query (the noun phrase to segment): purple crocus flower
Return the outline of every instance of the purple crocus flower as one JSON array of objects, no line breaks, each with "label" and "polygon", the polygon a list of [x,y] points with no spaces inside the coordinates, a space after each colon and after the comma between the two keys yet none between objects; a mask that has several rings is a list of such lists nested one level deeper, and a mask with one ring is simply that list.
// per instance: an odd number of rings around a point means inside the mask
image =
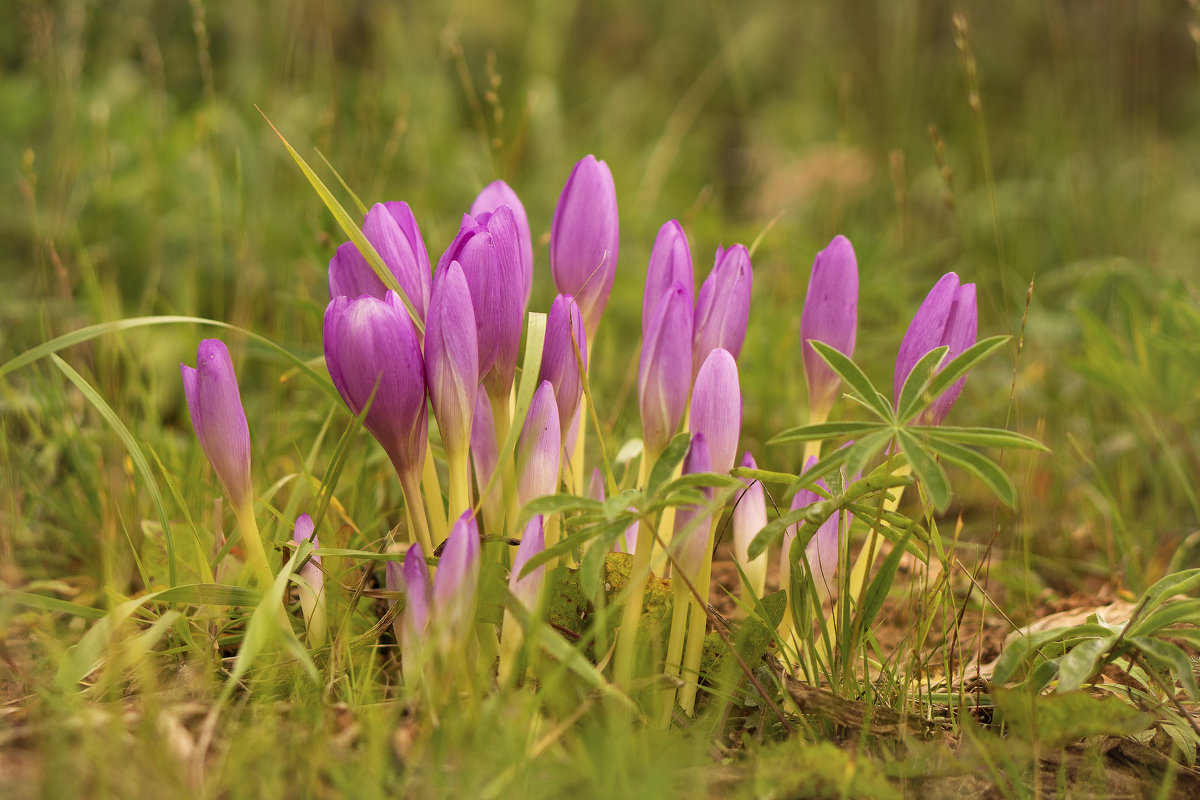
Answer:
[{"label": "purple crocus flower", "polygon": [[524,307],[528,305],[532,284],[533,256],[531,230],[524,207],[514,190],[501,180],[496,180],[484,188],[475,199],[469,211],[469,215],[477,219],[484,213],[493,213],[501,206],[508,206],[513,214],[518,237],[524,289]]},{"label": "purple crocus flower", "polygon": [[527,524],[513,561],[509,582],[509,589],[530,612],[535,611],[544,581],[546,569],[545,563],[533,569],[529,574],[522,577],[522,571],[529,560],[545,549],[545,539],[542,515],[535,515]]},{"label": "purple crocus flower", "polygon": [[619,252],[619,225],[616,193],[611,172],[605,162],[588,155],[576,164],[564,187],[556,208],[552,224],[549,250],[550,268],[559,293],[572,295],[580,305],[589,342],[593,340],[612,288]]},{"label": "purple crocus flower", "polygon": [[857,322],[858,278],[857,261],[852,245],[846,237],[838,235],[815,258],[804,304],[800,330],[803,361],[809,396],[810,421],[825,420],[836,398],[840,379],[812,348],[811,341],[825,342],[848,357],[853,357]]},{"label": "purple crocus flower", "polygon": [[517,444],[517,497],[519,505],[523,506],[534,498],[555,493],[557,488],[560,468],[561,439],[560,422],[553,388],[549,381],[542,381],[534,394]]},{"label": "purple crocus flower", "polygon": [[[708,551],[711,529],[712,512],[704,505],[684,505],[677,508],[675,523],[675,538],[683,537],[682,543],[675,551],[676,564],[681,573],[694,581],[701,570]],[[704,433],[693,433],[690,446],[682,468],[682,475],[711,472],[712,466]],[[711,487],[705,487],[700,490],[710,501],[713,494]]]},{"label": "purple crocus flower", "polygon": [[196,369],[180,364],[185,395],[194,429],[203,450],[235,508],[244,508],[252,498],[250,442],[247,420],[241,401],[235,372],[226,345],[218,339],[205,339],[198,346]]},{"label": "purple crocus flower", "polygon": [[441,555],[433,585],[433,602],[439,616],[439,624],[447,634],[462,633],[473,621],[480,563],[480,541],[478,527],[472,513],[469,509],[459,517],[452,527]]},{"label": "purple crocus flower", "polygon": [[[408,204],[402,201],[394,201],[384,204],[376,204],[366,215],[362,229],[364,235],[372,245],[404,291],[421,321],[425,319],[431,293],[430,260],[414,216]],[[339,247],[329,266],[330,299],[342,296],[355,297],[366,293],[383,300],[387,289],[363,256],[352,242],[346,242]]]},{"label": "purple crocus flower", "polygon": [[432,406],[447,454],[464,453],[470,444],[471,423],[475,407],[478,377],[477,335],[470,293],[464,274],[457,261],[435,274],[425,335],[425,372]]},{"label": "purple crocus flower", "polygon": [[346,297],[335,298],[326,309],[324,324],[324,349],[328,370],[335,386],[353,413],[358,414],[372,400],[364,425],[384,448],[402,479],[420,474],[425,455],[428,424],[425,396],[424,363],[414,327],[398,296],[390,290],[382,301],[367,294],[353,300]]},{"label": "purple crocus flower", "polygon": [[579,307],[570,296],[559,294],[554,300],[547,318],[543,351],[539,374],[539,381],[549,381],[553,386],[558,408],[558,416],[565,443],[568,428],[560,423],[566,420],[573,420],[582,396],[582,383],[579,370],[580,362],[586,370],[587,358],[586,336]]},{"label": "purple crocus flower", "polygon": [[670,220],[660,228],[650,256],[643,299],[642,320],[642,337],[646,338],[653,313],[658,301],[675,282],[681,283],[687,291],[689,304],[693,302],[694,286],[694,276],[692,258],[686,236],[680,224],[675,220]]},{"label": "purple crocus flower", "polygon": [[692,307],[686,287],[676,280],[658,301],[643,345],[639,369],[638,392],[645,450],[650,457],[655,457],[663,450],[678,427],[688,398],[692,376]]},{"label": "purple crocus flower", "polygon": [[[760,481],[743,478],[748,486],[736,498],[732,514],[734,556],[746,576],[755,596],[762,596],[764,590],[767,567],[767,557],[765,551],[753,560],[749,560],[748,551],[750,543],[767,524],[767,514],[764,490]],[[757,464],[750,453],[746,452],[740,466],[757,470]]]},{"label": "purple crocus flower", "polygon": [[722,348],[715,348],[709,355],[697,374],[692,399],[690,427],[693,431],[704,435],[711,461],[710,470],[720,473],[728,473],[734,465],[741,426],[742,403],[737,366],[733,356]]},{"label": "purple crocus flower", "polygon": [[719,347],[727,350],[736,359],[740,354],[747,330],[752,284],[752,269],[748,250],[742,245],[738,244],[726,249],[718,248],[713,270],[701,286],[696,302],[693,339],[693,370],[698,371],[711,350]]},{"label": "purple crocus flower", "polygon": [[490,392],[506,394],[511,386],[520,345],[524,304],[522,269],[517,229],[514,214],[508,206],[502,206],[494,212],[481,214],[480,220],[464,214],[459,232],[438,263],[438,271],[448,267],[452,261],[458,261],[462,268],[469,288],[476,322],[479,378],[487,381]]},{"label": "purple crocus flower", "polygon": [[405,606],[400,618],[392,624],[401,648],[401,655],[405,678],[410,684],[417,681],[421,671],[422,651],[430,621],[433,591],[425,556],[419,544],[415,543],[407,549],[402,567],[395,562],[389,561],[385,573],[385,588],[389,591],[403,591],[405,596]]},{"label": "purple crocus flower", "polygon": [[[974,284],[960,284],[958,276],[951,272],[943,276],[928,294],[915,315],[900,345],[894,376],[894,399],[898,404],[901,389],[915,365],[928,352],[942,346],[949,347],[944,364],[975,344],[977,335],[976,289]],[[937,398],[918,418],[918,424],[938,425],[942,421],[961,392],[966,377],[958,381]]]}]

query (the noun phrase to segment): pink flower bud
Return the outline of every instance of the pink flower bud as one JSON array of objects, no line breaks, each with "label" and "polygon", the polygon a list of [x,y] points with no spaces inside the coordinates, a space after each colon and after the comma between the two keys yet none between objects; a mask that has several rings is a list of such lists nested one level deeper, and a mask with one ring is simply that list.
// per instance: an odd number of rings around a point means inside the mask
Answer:
[{"label": "pink flower bud", "polygon": [[752,269],[748,251],[743,245],[737,244],[728,249],[718,249],[714,268],[701,287],[696,302],[693,339],[693,370],[698,371],[711,350],[719,347],[727,350],[736,359],[740,354],[747,330],[752,284]]},{"label": "pink flower bud", "polygon": [[561,439],[560,424],[553,388],[549,381],[543,381],[534,394],[517,444],[517,496],[519,505],[523,506],[534,498],[555,493],[557,488],[560,468]]},{"label": "pink flower bud", "polygon": [[[926,354],[942,345],[949,348],[944,364],[975,344],[977,333],[977,312],[975,284],[960,285],[958,276],[951,272],[943,276],[928,294],[915,315],[900,345],[894,376],[894,399],[898,404],[901,389],[915,365]],[[959,395],[965,383],[965,376],[951,386],[926,409],[918,419],[919,424],[940,424]]]},{"label": "pink flower bud", "polygon": [[478,527],[469,509],[454,524],[449,534],[439,562],[433,585],[433,603],[438,615],[438,624],[442,631],[451,636],[463,635],[474,621],[475,603],[480,565],[480,543]]},{"label": "pink flower bud", "polygon": [[552,223],[549,256],[552,274],[559,293],[573,296],[580,305],[589,342],[593,340],[612,288],[619,252],[619,225],[616,193],[611,172],[606,163],[589,154],[577,163],[566,183],[557,205]]},{"label": "pink flower bud", "polygon": [[[404,291],[421,320],[425,319],[431,291],[430,264],[428,254],[412,211],[405,201],[377,204],[367,213],[362,229],[364,235],[372,245]],[[330,299],[342,296],[354,298],[366,293],[383,300],[387,289],[353,242],[346,242],[339,247],[329,266]]]},{"label": "pink flower bud", "polygon": [[[676,562],[681,573],[694,581],[699,574],[710,545],[712,512],[704,505],[685,505],[677,508],[675,526],[675,538],[682,537],[682,543],[675,550]],[[704,434],[695,433],[683,465],[682,475],[711,472],[712,467]],[[712,489],[705,487],[702,492],[707,499],[712,500]]]},{"label": "pink flower bud", "polygon": [[810,345],[812,341],[824,342],[849,357],[853,356],[856,335],[858,288],[858,274],[856,256],[849,240],[839,234],[815,258],[801,318],[801,335],[803,364],[808,386],[810,418],[825,419],[837,395],[840,380]]},{"label": "pink flower bud", "polygon": [[704,435],[711,460],[711,470],[718,473],[728,473],[734,465],[741,426],[742,404],[737,366],[733,356],[721,347],[712,350],[696,377],[691,409],[691,430]]},{"label": "pink flower bud", "polygon": [[582,383],[579,371],[579,363],[583,364],[586,370],[587,358],[586,337],[579,308],[571,297],[559,294],[554,300],[547,319],[541,364],[539,374],[539,382],[548,381],[552,384],[557,404],[561,431],[566,442],[567,426],[562,425],[562,421],[573,420],[582,396]]},{"label": "pink flower bud", "polygon": [[425,334],[425,370],[432,407],[447,453],[462,453],[469,447],[472,417],[474,413],[478,378],[478,360],[476,330],[471,298],[464,274],[458,262],[451,262],[449,266],[435,274]]},{"label": "pink flower bud", "polygon": [[656,306],[647,335],[643,343],[639,372],[638,392],[645,450],[653,458],[663,450],[678,427],[688,398],[692,376],[692,307],[686,287],[677,280],[664,294]]},{"label": "pink flower bud", "polygon": [[247,420],[242,406],[236,377],[227,348],[221,340],[207,339],[199,344],[196,369],[180,364],[185,395],[195,432],[205,454],[234,506],[241,507],[251,500],[252,493],[250,458],[250,442]]},{"label": "pink flower bud", "polygon": [[516,193],[503,180],[497,180],[485,187],[476,198],[469,212],[471,216],[477,218],[484,213],[493,213],[501,206],[507,205],[512,211],[517,231],[524,289],[524,301],[523,308],[528,305],[532,284],[533,256],[531,231],[525,209]]},{"label": "pink flower bud", "polygon": [[[764,590],[767,565],[767,556],[764,552],[752,561],[748,557],[749,545],[757,535],[767,524],[767,514],[764,490],[760,481],[743,478],[748,487],[737,496],[732,514],[734,556],[747,578],[756,596],[761,596]],[[747,451],[740,466],[752,469],[758,468],[751,454]]]},{"label": "pink flower bud", "polygon": [[683,285],[687,292],[689,304],[693,302],[694,286],[694,276],[692,258],[686,236],[680,224],[674,219],[664,224],[660,229],[650,256],[643,299],[642,320],[642,337],[646,339],[655,307],[665,292],[677,281]]},{"label": "pink flower bud", "polygon": [[521,575],[525,566],[532,557],[544,551],[545,543],[543,520],[542,515],[535,515],[527,524],[513,561],[509,582],[509,589],[530,612],[536,609],[546,570],[546,565],[542,564],[523,577]]}]

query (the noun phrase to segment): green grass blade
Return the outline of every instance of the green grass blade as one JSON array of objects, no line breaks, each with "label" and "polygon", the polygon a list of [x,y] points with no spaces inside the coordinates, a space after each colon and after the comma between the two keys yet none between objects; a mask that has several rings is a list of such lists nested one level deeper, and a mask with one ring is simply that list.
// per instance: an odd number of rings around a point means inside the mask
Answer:
[{"label": "green grass blade", "polygon": [[0,600],[7,600],[31,608],[53,612],[59,612],[87,619],[101,619],[106,615],[103,610],[61,599],[33,593],[15,590],[7,590],[0,593]]},{"label": "green grass blade", "polygon": [[159,518],[167,548],[169,579],[170,586],[174,586],[176,582],[176,571],[174,541],[164,503],[150,466],[137,441],[112,408],[86,380],[64,360],[55,354],[51,354],[51,358],[56,367],[74,384],[90,403],[101,415],[122,441],[137,471],[147,487]]}]

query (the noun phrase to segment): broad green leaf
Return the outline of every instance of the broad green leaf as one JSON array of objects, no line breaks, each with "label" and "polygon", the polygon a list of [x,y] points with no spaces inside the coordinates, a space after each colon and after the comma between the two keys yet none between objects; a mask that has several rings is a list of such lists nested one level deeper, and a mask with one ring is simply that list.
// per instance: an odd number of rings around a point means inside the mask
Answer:
[{"label": "broad green leaf", "polygon": [[1018,669],[1026,659],[1031,657],[1047,645],[1056,642],[1060,643],[1087,636],[1095,637],[1108,635],[1112,632],[1105,627],[1095,624],[1078,625],[1045,630],[1017,638],[1006,647],[997,660],[993,670],[992,681],[993,685],[1002,685],[1015,675]]},{"label": "broad green leaf", "polygon": [[1056,692],[1063,693],[1079,689],[1099,671],[1098,659],[1113,646],[1116,636],[1110,633],[1106,635],[1094,638],[1088,638],[1074,645],[1059,661],[1059,680]]},{"label": "broad green leaf", "polygon": [[807,441],[822,441],[828,439],[840,440],[857,438],[868,432],[879,430],[885,424],[880,422],[827,422],[821,424],[801,426],[786,430],[778,434],[767,442],[768,445]]},{"label": "broad green leaf", "polygon": [[55,354],[51,354],[52,362],[79,390],[105,420],[121,440],[129,454],[130,458],[146,487],[158,515],[167,550],[168,568],[168,581],[173,586],[176,582],[176,574],[174,542],[164,502],[149,464],[137,441],[112,408],[86,380],[64,360]]},{"label": "broad green leaf", "polygon": [[813,341],[809,343],[817,353],[846,384],[858,398],[877,414],[883,422],[895,422],[895,417],[890,405],[875,388],[862,370],[849,358],[836,349],[823,342]]},{"label": "broad green leaf", "polygon": [[1015,488],[1008,476],[998,465],[979,453],[952,442],[939,440],[935,431],[931,431],[929,437],[926,441],[928,447],[944,459],[959,466],[979,479],[1007,506],[1014,508],[1017,500]]},{"label": "broad green leaf", "polygon": [[1136,647],[1160,668],[1165,668],[1174,674],[1176,679],[1193,702],[1200,700],[1200,690],[1197,686],[1195,671],[1190,658],[1180,647],[1169,642],[1145,636],[1129,636],[1127,642]]},{"label": "broad green leaf", "polygon": [[[1195,598],[1174,602],[1170,602],[1158,608],[1134,622],[1129,631],[1130,636],[1142,636],[1153,635],[1170,625],[1181,623],[1190,623],[1194,626],[1200,623],[1200,600]],[[1174,635],[1174,631],[1166,631],[1164,635]]]},{"label": "broad green leaf", "polygon": [[1200,568],[1193,568],[1165,576],[1150,587],[1143,595],[1143,601],[1147,608],[1152,608],[1161,603],[1164,599],[1177,594],[1185,594],[1200,586]]},{"label": "broad green leaf", "polygon": [[1029,449],[1050,452],[1045,445],[1033,438],[1014,432],[1001,429],[981,427],[959,427],[940,425],[938,426],[910,426],[913,431],[935,431],[938,438],[967,445],[1008,449]]},{"label": "broad green leaf", "polygon": [[926,391],[934,377],[936,369],[950,349],[943,345],[928,352],[916,363],[907,377],[899,395],[897,412],[900,423],[906,422],[930,404],[938,396]]},{"label": "broad green leaf", "polygon": [[1003,719],[1013,733],[1027,741],[1036,740],[1052,747],[1062,747],[1088,736],[1104,734],[1119,736],[1127,736],[1144,730],[1154,722],[1154,716],[1140,711],[1122,700],[1111,696],[1097,697],[1081,692],[1066,693],[1043,696],[1017,689],[992,689],[992,697]]},{"label": "broad green leaf", "polygon": [[949,504],[951,494],[947,477],[941,466],[926,451],[923,445],[912,432],[905,428],[901,428],[897,432],[900,445],[916,476],[921,483],[937,511],[944,511]]}]

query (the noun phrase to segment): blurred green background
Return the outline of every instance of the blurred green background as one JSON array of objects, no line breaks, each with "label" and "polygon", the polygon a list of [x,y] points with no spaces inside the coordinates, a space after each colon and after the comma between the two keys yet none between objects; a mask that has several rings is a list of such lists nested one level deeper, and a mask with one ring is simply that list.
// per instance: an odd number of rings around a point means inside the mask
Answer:
[{"label": "blurred green background", "polygon": [[[750,331],[742,358],[746,444],[766,468],[798,471],[799,449],[763,447],[773,433],[806,420],[797,326],[812,258],[837,232],[851,237],[859,257],[862,290],[857,359],[887,392],[898,341],[924,293],[948,269],[979,285],[981,335],[1014,334],[1008,353],[975,371],[948,423],[1007,426],[1042,438],[1053,454],[1004,458],[1023,499],[1015,514],[1002,509],[961,473],[955,477],[966,538],[984,546],[996,532],[992,557],[1030,599],[1043,585],[1064,592],[1108,582],[1133,588],[1199,558],[1200,317],[1195,266],[1200,247],[1200,91],[1194,7],[1180,2],[724,2],[324,2],[8,0],[0,60],[0,361],[83,325],[148,314],[197,314],[256,330],[305,358],[319,356],[326,264],[342,235],[258,110],[334,185],[317,149],[366,202],[408,199],[436,260],[480,187],[499,176],[514,186],[527,207],[535,240],[534,310],[546,310],[553,294],[545,250],[554,203],[575,160],[592,152],[612,166],[621,206],[622,243],[616,287],[594,353],[592,379],[613,450],[636,430],[636,352],[645,265],[658,225],[673,217],[685,223],[701,281],[719,244],[760,239]],[[50,577],[129,575],[127,555],[155,513],[116,436],[45,361],[1,379],[0,578],[13,585]],[[180,324],[107,337],[65,352],[188,493],[171,513],[207,516],[218,493],[190,433],[177,368],[214,329]],[[224,332],[234,351],[254,438],[259,491],[295,470],[330,410],[328,399],[266,348]],[[365,530],[399,492],[367,485],[342,498]],[[380,459],[366,440],[357,452]]]}]

